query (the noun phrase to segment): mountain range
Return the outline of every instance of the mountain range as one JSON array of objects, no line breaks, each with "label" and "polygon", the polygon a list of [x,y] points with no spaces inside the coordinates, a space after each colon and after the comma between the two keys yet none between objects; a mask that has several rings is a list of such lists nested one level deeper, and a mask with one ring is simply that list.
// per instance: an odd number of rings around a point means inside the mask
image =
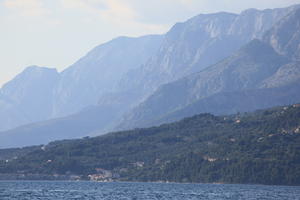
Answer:
[{"label": "mountain range", "polygon": [[[26,68],[23,72],[7,83],[1,88],[0,92],[4,99],[9,99],[12,111],[15,109],[19,116],[15,117],[15,112],[6,116],[8,123],[0,121],[0,130],[4,130],[16,127],[25,124],[73,114],[80,111],[87,106],[94,105],[102,94],[112,92],[116,86],[121,76],[131,69],[137,68],[149,58],[156,50],[160,44],[163,37],[156,34],[137,38],[120,37],[102,45],[97,46],[85,56],[62,72],[58,73],[55,69],[49,69],[44,67],[32,66]],[[1,113],[9,108],[5,108],[0,107],[0,116],[5,114]]]},{"label": "mountain range", "polygon": [[250,111],[271,106],[288,104],[300,101],[298,93],[300,72],[299,59],[300,25],[299,4],[287,8],[260,10],[250,9],[238,14],[227,13],[203,14],[194,17],[184,22],[175,24],[165,35],[152,35],[136,38],[120,37],[97,47],[67,69],[60,73],[53,69],[33,66],[26,69],[20,74],[1,88],[0,93],[0,118],[5,119],[0,122],[0,147],[21,146],[46,143],[58,139],[66,139],[91,135],[103,134],[109,130],[118,130],[155,125],[176,120],[204,112],[209,112],[217,114],[230,114],[236,112]]},{"label": "mountain range", "polygon": [[[292,12],[277,23],[269,30],[263,36],[261,40],[255,39],[246,44],[230,57],[197,73],[192,74],[176,81],[163,85],[157,90],[145,101],[124,117],[124,119],[120,126],[121,129],[141,127],[145,127],[147,123],[154,125],[151,121],[155,121],[157,123],[159,118],[163,118],[175,112],[181,118],[195,114],[193,110],[201,111],[196,105],[203,109],[203,102],[207,101],[205,98],[211,99],[211,95],[216,95],[223,100],[216,104],[205,104],[205,111],[218,114],[230,114],[233,110],[224,109],[230,104],[236,102],[235,111],[248,111],[265,107],[264,99],[268,98],[268,105],[272,106],[298,102],[299,101],[300,81],[300,64],[297,52],[299,52],[300,45],[300,11],[299,9]],[[250,102],[242,97],[247,89],[252,97]],[[265,93],[272,93],[272,95],[258,96],[262,91]],[[257,106],[250,109],[249,104],[254,105],[254,101]],[[283,99],[283,97],[287,89],[290,92]],[[228,95],[231,91],[236,93],[233,95]],[[217,111],[216,106],[222,109]],[[278,102],[279,97],[283,100]],[[187,113],[188,109],[192,113]],[[277,91],[276,95],[273,91]],[[237,102],[243,102],[242,104]]]}]

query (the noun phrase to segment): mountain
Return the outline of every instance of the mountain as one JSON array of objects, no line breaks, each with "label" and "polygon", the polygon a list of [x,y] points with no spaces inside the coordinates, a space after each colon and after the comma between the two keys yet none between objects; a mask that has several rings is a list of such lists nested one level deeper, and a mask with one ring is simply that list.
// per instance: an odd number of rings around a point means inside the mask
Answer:
[{"label": "mountain", "polygon": [[[5,104],[2,103],[0,109],[0,115],[6,116],[4,121],[1,120],[0,130],[2,130],[13,127],[19,125],[36,121],[40,121],[45,120],[49,118],[52,112],[53,94],[53,90],[60,78],[59,74],[56,69],[41,67],[34,66],[30,66],[12,80],[4,85],[0,91],[2,98],[0,97]],[[3,98],[4,96],[6,100]]]},{"label": "mountain", "polygon": [[[121,115],[130,103],[135,94],[127,92],[121,93],[120,91],[116,97],[113,92],[117,82],[124,73],[130,69],[136,68],[144,62],[158,47],[163,37],[159,35],[150,35],[137,38],[121,37],[99,46],[94,49],[69,68],[59,74],[53,69],[56,78],[52,80],[53,74],[46,74],[47,68],[30,67],[2,88],[2,93],[12,98],[16,103],[11,105],[6,102],[6,107],[11,106],[9,111],[4,106],[4,102],[2,108],[3,124],[0,134],[0,147],[16,147],[34,144],[44,144],[56,139],[66,139],[82,137],[90,134],[94,131],[99,129],[103,130],[107,129],[116,118]],[[48,85],[43,84],[44,81]]]},{"label": "mountain", "polygon": [[101,95],[113,92],[116,84],[122,75],[131,69],[137,68],[149,58],[156,50],[160,45],[163,36],[157,35],[150,35],[137,38],[120,37],[102,45],[98,46],[92,50],[84,57],[61,73],[59,73],[54,69],[44,68],[33,66],[27,68],[13,79],[2,87],[0,91],[3,98],[0,97],[0,117],[6,118],[0,122],[0,130],[8,130],[22,125],[50,119],[56,117],[60,117],[78,112],[88,106],[96,104]]},{"label": "mountain", "polygon": [[[245,96],[242,91],[243,98],[234,95],[230,97],[225,93],[265,88],[280,87],[289,84],[293,88],[293,84],[298,85],[300,80],[299,67],[299,62],[295,61],[294,57],[288,54],[284,54],[273,48],[273,43],[268,39],[269,34],[281,41],[283,36],[285,41],[289,43],[300,36],[297,28],[293,29],[288,29],[290,34],[288,35],[283,34],[277,30],[282,30],[292,24],[298,24],[300,21],[299,13],[300,9],[294,11],[280,21],[264,35],[262,40],[254,39],[231,56],[216,64],[203,70],[198,73],[190,75],[177,81],[166,84],[157,89],[153,94],[138,106],[128,113],[120,123],[118,129],[124,129],[140,127],[144,127],[148,124],[154,125],[154,123],[176,111],[177,118],[191,116],[195,110],[210,112],[216,112],[215,105],[209,103],[210,107],[203,108],[200,104],[194,102],[206,102],[205,98],[212,96],[210,95],[221,94],[217,96],[225,101],[217,104],[219,108],[221,107],[225,108],[238,100],[242,100]],[[299,97],[296,89],[290,89],[291,93],[289,93],[292,97],[286,96],[287,100],[283,99],[282,90],[278,89],[278,93],[274,95],[273,91],[267,104],[262,100],[268,96],[264,96],[259,102],[259,95],[254,101],[257,105],[252,109],[265,108],[264,106],[279,105],[289,103],[288,98],[292,101],[300,101]],[[247,110],[249,101],[244,101],[245,104],[240,104],[233,109],[223,109],[223,114],[228,114],[234,111],[243,111]],[[193,106],[193,109],[187,108],[191,104],[200,106],[199,110]],[[255,95],[260,93],[260,91],[251,93],[249,93]],[[298,42],[291,47],[300,46]],[[187,110],[189,110],[191,115],[188,115]],[[277,100],[281,98],[281,103]],[[182,109],[182,115],[179,114]],[[290,51],[287,47],[286,51]]]},{"label": "mountain", "polygon": [[293,84],[280,87],[270,88],[266,88],[247,90],[232,92],[223,92],[212,95],[205,98],[200,99],[182,108],[175,111],[161,116],[152,121],[151,120],[147,121],[143,124],[145,128],[146,127],[164,123],[168,123],[179,120],[183,118],[192,116],[201,113],[207,113],[209,112],[216,115],[222,115],[234,113],[245,112],[250,112],[254,110],[272,107],[282,105],[287,105],[299,102],[300,98],[300,83]]},{"label": "mountain", "polygon": [[1,110],[0,115],[0,122],[1,130],[9,129],[9,128],[18,124],[24,124],[28,123],[28,118],[21,112],[16,107],[10,99],[0,94],[0,106]]},{"label": "mountain", "polygon": [[85,107],[91,105],[95,105],[103,94],[114,92],[117,84],[121,77],[130,70],[138,68],[147,61],[149,57],[155,53],[159,47],[164,37],[163,35],[150,35],[137,38],[120,37],[102,45],[96,47],[85,56],[61,73],[61,80],[55,90],[55,96],[56,96],[54,104],[53,117],[61,116],[65,116],[79,111]]},{"label": "mountain", "polygon": [[300,59],[300,45],[299,47],[300,39],[300,11],[299,9],[292,12],[286,17],[270,29],[267,34],[265,34],[263,39],[272,45],[273,48],[279,53],[286,56],[291,58],[291,59],[299,61]]},{"label": "mountain", "polygon": [[[5,131],[5,132],[0,133],[1,140],[0,143],[0,148],[17,147],[23,147],[29,144],[34,144],[38,145],[42,144],[46,144],[52,141],[65,139],[80,138],[88,135],[95,130],[102,128],[105,124],[109,122],[111,118],[109,114],[101,115],[108,110],[112,110],[108,107],[96,107],[92,106],[84,110],[75,114],[65,117],[48,120],[42,122],[38,122],[29,124]],[[99,118],[99,116],[103,116],[103,118]]]},{"label": "mountain", "polygon": [[268,30],[281,19],[288,14],[299,7],[299,5],[286,8],[261,10],[250,9],[243,12],[239,15],[224,12],[212,14],[201,14],[190,19],[185,22],[175,24],[166,35],[164,40],[157,53],[150,58],[146,64],[139,68],[131,71],[123,78],[119,85],[122,90],[136,90],[141,91],[143,97],[149,95],[161,85],[170,82],[174,81],[193,73],[198,72],[211,65],[216,64],[232,54],[253,39],[260,39],[264,34]]},{"label": "mountain", "polygon": [[178,122],[150,128],[111,133],[98,137],[73,140],[56,141],[43,146],[37,146],[20,149],[10,149],[0,150],[0,166],[0,179],[6,178],[15,179],[71,179],[111,181],[161,181],[184,182],[216,183],[235,183],[289,185],[300,185],[300,151],[299,147],[300,137],[300,103],[295,105],[280,107],[250,113],[225,116],[216,116],[209,114],[203,114],[184,119]]},{"label": "mountain", "polygon": [[[128,128],[143,127],[148,121],[152,121],[160,118],[168,114],[184,108],[186,106],[193,103],[198,100],[205,98],[218,93],[231,92],[254,89],[260,87],[266,79],[270,77],[283,65],[288,64],[288,59],[278,54],[268,45],[258,40],[254,40],[244,47],[232,56],[215,65],[212,66],[198,73],[186,77],[177,81],[166,84],[162,86],[157,90],[145,101],[131,111],[124,118],[119,127],[123,129]],[[206,109],[211,112],[214,108],[214,105]],[[222,103],[225,105],[232,100],[228,99],[228,101]]]},{"label": "mountain", "polygon": [[[79,137],[95,132],[104,133],[117,127],[127,128],[136,126],[135,122],[141,122],[138,126],[160,118],[164,115],[181,109],[197,100],[219,92],[233,91],[235,87],[229,87],[231,83],[239,89],[252,89],[256,87],[256,81],[260,81],[264,84],[277,84],[275,73],[288,83],[283,75],[289,73],[290,69],[297,68],[297,60],[294,65],[286,61],[286,57],[263,42],[255,40],[241,51],[233,56],[228,61],[235,65],[241,64],[244,58],[248,72],[241,72],[236,67],[235,72],[241,76],[231,80],[224,80],[228,85],[220,87],[205,89],[205,80],[212,82],[218,80],[218,75],[207,71],[209,77],[215,77],[211,80],[203,79],[200,87],[204,88],[208,94],[195,92],[192,88],[194,83],[199,83],[193,74],[188,86],[180,85],[178,91],[178,95],[171,101],[166,101],[172,96],[172,92],[166,92],[165,86],[159,87],[164,83],[169,83],[180,79],[191,74],[208,69],[209,64],[224,63],[226,58],[231,55],[254,38],[262,38],[265,31],[269,29],[283,17],[297,8],[299,6],[293,6],[288,8],[258,11],[254,9],[247,10],[238,15],[224,12],[197,16],[185,22],[176,24],[166,35],[153,35],[136,38],[121,37],[99,46],[94,49],[81,59],[61,73],[55,86],[48,94],[41,94],[41,96],[53,96],[51,101],[46,100],[44,108],[49,108],[51,103],[52,111],[40,111],[39,102],[35,103],[33,98],[30,104],[37,106],[29,107],[26,103],[18,105],[13,104],[12,120],[13,124],[5,125],[2,130],[11,128],[28,123],[32,123],[27,126],[20,127],[7,132],[0,132],[0,138],[5,136],[2,141],[13,141],[13,138],[23,138],[22,134],[27,135],[28,139],[20,139],[20,145],[40,144],[56,138],[62,138],[59,132],[64,129],[68,134],[65,138]],[[28,107],[31,115],[42,112],[43,113],[28,121],[22,107]],[[279,64],[287,65],[286,69],[279,73],[274,72],[279,68]],[[264,56],[260,55],[265,49],[270,59],[264,61]],[[139,104],[141,105],[128,115],[123,115]],[[58,118],[37,123],[38,120],[50,118]],[[270,71],[263,69],[263,65],[270,65]],[[291,83],[295,77],[293,73],[289,75]],[[76,123],[77,131],[72,128],[71,123]],[[238,87],[240,82],[246,80],[250,83],[245,83]],[[20,83],[19,86],[26,85],[27,79],[24,79],[24,84]],[[155,107],[155,103],[161,103],[161,107]],[[191,92],[191,96],[185,94],[186,90]],[[158,94],[166,98],[154,97]],[[43,137],[35,137],[39,132]],[[224,67],[223,78],[227,73]],[[120,127],[117,124],[124,118]],[[12,89],[6,93],[13,93],[14,89]],[[84,118],[96,118],[89,121]],[[153,94],[158,87],[162,88]],[[261,47],[260,53],[255,51]],[[15,100],[21,102],[27,102],[19,99]],[[173,88],[174,94],[178,89]],[[157,113],[150,109],[157,109]],[[265,82],[268,77],[271,81]],[[247,66],[253,64],[254,68]],[[46,118],[38,118],[42,115]],[[78,134],[81,129],[82,135]],[[227,68],[231,70],[234,66]],[[256,58],[251,60],[251,56]],[[88,127],[83,129],[79,127]],[[251,77],[247,78],[250,73]],[[6,144],[14,144],[10,142]]]},{"label": "mountain", "polygon": [[[116,117],[119,113],[123,113],[123,104],[109,103],[104,104],[104,102],[100,105],[90,106],[77,113],[64,117],[33,123],[28,124],[12,129],[0,132],[0,148],[25,147],[23,146],[46,144],[52,141],[57,140],[79,138],[87,136],[99,134],[100,130],[103,134],[103,129],[109,125]],[[124,103],[126,103],[126,99],[124,99]],[[118,98],[117,101],[121,101]]]}]

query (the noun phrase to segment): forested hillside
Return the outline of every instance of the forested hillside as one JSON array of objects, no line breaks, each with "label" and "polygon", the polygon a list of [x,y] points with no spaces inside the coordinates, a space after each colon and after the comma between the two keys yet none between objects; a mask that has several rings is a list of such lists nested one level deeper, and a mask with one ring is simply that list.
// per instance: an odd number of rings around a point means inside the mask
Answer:
[{"label": "forested hillside", "polygon": [[3,156],[5,152],[1,150],[3,159],[0,163],[0,177],[12,177],[20,179],[38,178],[46,176],[50,179],[77,177],[79,179],[87,179],[107,181],[117,180],[122,181],[165,181],[188,182],[207,182],[244,183],[273,184],[300,185],[300,104],[295,104],[290,106],[280,107],[248,113],[225,116],[216,116],[209,114],[202,114],[173,123],[150,128],[111,133],[106,135],[93,138],[86,138],[75,140],[69,140],[53,142],[45,146],[33,147],[31,151],[27,148],[25,155],[21,154],[17,157],[12,152],[21,149],[5,150],[15,157]]}]

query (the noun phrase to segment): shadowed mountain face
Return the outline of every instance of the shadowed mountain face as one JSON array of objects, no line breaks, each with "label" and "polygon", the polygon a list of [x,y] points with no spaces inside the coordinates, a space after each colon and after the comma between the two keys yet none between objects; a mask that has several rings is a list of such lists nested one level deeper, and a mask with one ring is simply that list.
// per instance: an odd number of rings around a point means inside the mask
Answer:
[{"label": "shadowed mountain face", "polygon": [[[165,36],[157,36],[153,35],[136,38],[121,37],[97,47],[73,65],[59,74],[55,71],[55,76],[43,77],[38,81],[33,70],[27,75],[26,70],[8,85],[1,90],[4,99],[0,102],[0,117],[5,115],[11,110],[8,121],[15,122],[1,129],[7,129],[23,124],[56,117],[69,116],[21,127],[7,132],[0,133],[0,140],[10,142],[14,138],[19,137],[25,139],[18,145],[27,145],[44,143],[57,139],[80,137],[96,133],[103,133],[116,127],[121,128],[141,127],[150,124],[160,123],[159,119],[163,119],[176,112],[177,120],[182,116],[190,116],[185,107],[208,98],[212,95],[239,93],[235,95],[225,95],[224,99],[235,102],[248,96],[238,92],[251,90],[254,95],[257,89],[291,86],[299,80],[299,63],[295,56],[287,56],[290,48],[296,48],[283,42],[276,46],[270,38],[278,38],[279,42],[285,25],[297,22],[296,6],[288,8],[261,11],[253,9],[248,10],[238,15],[227,13],[220,13],[197,16],[183,23],[177,23]],[[288,34],[285,41],[296,42],[298,28],[292,28],[293,34]],[[224,113],[237,111],[242,108],[234,105],[232,109],[224,109]],[[192,108],[202,113],[203,109]],[[182,109],[185,114],[180,115]],[[255,106],[248,109],[256,109]],[[264,35],[267,30],[271,31]]]},{"label": "shadowed mountain face", "polygon": [[113,108],[109,107],[91,106],[85,110],[78,113],[69,116],[26,125],[0,133],[0,148],[7,147],[15,147],[26,146],[29,144],[45,144],[52,141],[57,140],[70,139],[75,138],[79,138],[90,135],[96,130],[100,129],[112,120],[113,116],[107,110],[116,112],[118,111],[114,106]]},{"label": "shadowed mountain face", "polygon": [[198,100],[180,109],[175,110],[174,112],[168,113],[163,114],[153,120],[148,120],[142,123],[143,127],[146,127],[160,124],[165,123],[173,122],[181,119],[185,117],[189,117],[201,113],[211,113],[217,115],[222,115],[235,113],[242,112],[247,112],[259,109],[268,108],[273,106],[286,105],[293,104],[299,102],[300,98],[300,83],[298,80],[298,83],[274,88],[269,88],[246,90],[239,91],[233,92],[228,92],[218,93]]},{"label": "shadowed mountain face", "polygon": [[[17,128],[2,132],[0,132],[0,148],[7,147],[14,147],[27,146],[31,144],[45,144],[55,140],[59,140],[76,138],[80,138],[85,136],[96,135],[101,131],[102,134],[106,129],[113,127],[112,121],[114,121],[120,114],[124,112],[123,104],[129,104],[128,100],[128,96],[131,96],[133,94],[124,94],[122,99],[112,96],[110,96],[108,100],[103,99],[100,105],[90,106],[79,112],[75,114],[65,117],[48,120],[42,122],[34,123],[18,127]],[[115,99],[115,102],[112,102],[111,99]],[[116,102],[123,102],[121,104]]]},{"label": "shadowed mountain face", "polygon": [[[271,35],[279,41],[286,41],[286,43],[282,42],[280,46],[286,46],[286,52],[290,52],[288,44],[295,38],[298,38],[299,33],[298,29],[293,29],[293,33],[289,32],[290,37],[277,30],[282,30],[292,24],[296,24],[300,23],[299,10],[296,10],[276,24],[264,37],[264,41],[258,40],[254,40],[249,43],[232,56],[196,74],[191,75],[177,81],[162,86],[146,100],[124,117],[124,120],[119,124],[119,129],[141,127],[151,124],[159,123],[159,119],[176,113],[177,119],[193,115],[196,111],[212,112],[222,114],[227,114],[236,111],[242,111],[261,108],[266,106],[290,103],[287,99],[295,103],[300,100],[298,95],[299,87],[291,89],[289,94],[282,98],[284,89],[278,89],[277,92],[263,91],[269,94],[270,101],[263,101],[268,95],[263,96],[259,95],[262,91],[252,91],[248,93],[254,95],[256,107],[248,106],[249,101],[244,101],[247,96],[243,94],[245,90],[279,87],[289,85],[286,89],[300,83],[299,62],[294,61],[296,58],[288,53],[283,53],[279,51],[279,47],[273,49],[274,44],[273,40],[268,40],[268,36]],[[218,93],[218,98],[225,100],[215,105],[207,102],[210,96]],[[227,106],[240,100],[243,102],[232,109],[226,109]],[[244,91],[236,96],[231,96],[226,93],[239,91]],[[299,46],[299,42],[290,47]],[[218,113],[216,106],[221,109]],[[204,108],[201,102],[207,106]],[[193,105],[191,110],[190,104]]]}]

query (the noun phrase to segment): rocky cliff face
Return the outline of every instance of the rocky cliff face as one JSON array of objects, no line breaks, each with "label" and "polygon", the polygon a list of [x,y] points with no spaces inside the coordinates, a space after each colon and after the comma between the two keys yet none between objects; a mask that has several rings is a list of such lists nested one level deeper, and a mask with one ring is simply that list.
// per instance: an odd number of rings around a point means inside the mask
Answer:
[{"label": "rocky cliff face", "polygon": [[263,40],[271,44],[271,45],[277,52],[299,62],[300,58],[300,11],[299,9],[294,11],[274,26],[268,32],[264,37]]},{"label": "rocky cliff face", "polygon": [[281,9],[270,9],[261,11],[254,9],[250,9],[243,12],[239,15],[228,13],[220,13],[204,15],[199,15],[183,23],[178,23],[167,33],[162,45],[156,54],[150,58],[148,62],[139,69],[133,70],[124,77],[120,85],[121,89],[143,91],[143,94],[151,94],[159,85],[173,81],[193,73],[198,72],[213,64],[219,62],[229,56],[251,40],[257,38],[261,38],[265,32],[271,28],[274,24],[300,6],[292,6],[292,7]]},{"label": "rocky cliff face", "polygon": [[288,63],[288,60],[284,57],[278,54],[268,45],[258,40],[254,40],[244,47],[232,56],[217,64],[207,68],[200,72],[186,77],[177,81],[163,85],[146,100],[124,117],[124,121],[121,123],[120,128],[126,128],[143,127],[143,123],[149,120],[153,120],[169,113],[171,113],[188,105],[200,99],[205,98],[217,93],[238,91],[258,88],[282,66]]},{"label": "rocky cliff face", "polygon": [[97,47],[90,52],[84,57],[61,73],[61,80],[55,90],[55,96],[56,96],[54,104],[53,117],[59,116],[63,116],[77,112],[87,106],[96,104],[102,94],[114,92],[116,85],[123,75],[130,70],[135,69],[139,67],[148,60],[149,57],[156,52],[159,47],[163,37],[159,35],[150,35],[138,38],[120,37]]},{"label": "rocky cliff face", "polygon": [[[123,129],[127,128],[142,127],[149,122],[154,121],[171,113],[176,112],[183,109],[190,104],[213,95],[221,93],[243,91],[264,88],[282,87],[288,85],[298,84],[300,80],[299,73],[299,62],[295,61],[294,50],[300,43],[297,41],[299,29],[286,29],[293,24],[297,25],[300,21],[298,14],[300,8],[284,18],[277,23],[264,35],[262,40],[253,40],[230,57],[217,64],[207,68],[195,74],[191,75],[179,80],[162,86],[146,100],[128,114],[120,124],[119,128]],[[238,99],[227,98],[222,104],[224,107],[231,102],[236,102]],[[209,105],[212,106],[205,109],[208,112],[215,112],[214,105]],[[281,41],[280,45],[274,45],[274,40],[268,39],[273,37],[278,39],[275,41]],[[269,101],[269,105],[275,105],[271,102],[276,99],[274,93]],[[257,108],[261,108],[263,104],[259,104],[259,100],[256,100]],[[285,30],[290,33],[284,34],[277,30]],[[281,97],[281,93],[279,89],[277,95]],[[181,117],[187,117],[186,111]],[[295,97],[300,97],[295,94],[289,94]],[[242,110],[242,106],[236,108]],[[280,51],[280,49],[285,49],[285,51]],[[259,94],[255,92],[251,94]],[[291,46],[291,41],[294,42]],[[262,98],[257,98],[260,99],[264,102]],[[291,91],[296,92],[296,90]]]}]

